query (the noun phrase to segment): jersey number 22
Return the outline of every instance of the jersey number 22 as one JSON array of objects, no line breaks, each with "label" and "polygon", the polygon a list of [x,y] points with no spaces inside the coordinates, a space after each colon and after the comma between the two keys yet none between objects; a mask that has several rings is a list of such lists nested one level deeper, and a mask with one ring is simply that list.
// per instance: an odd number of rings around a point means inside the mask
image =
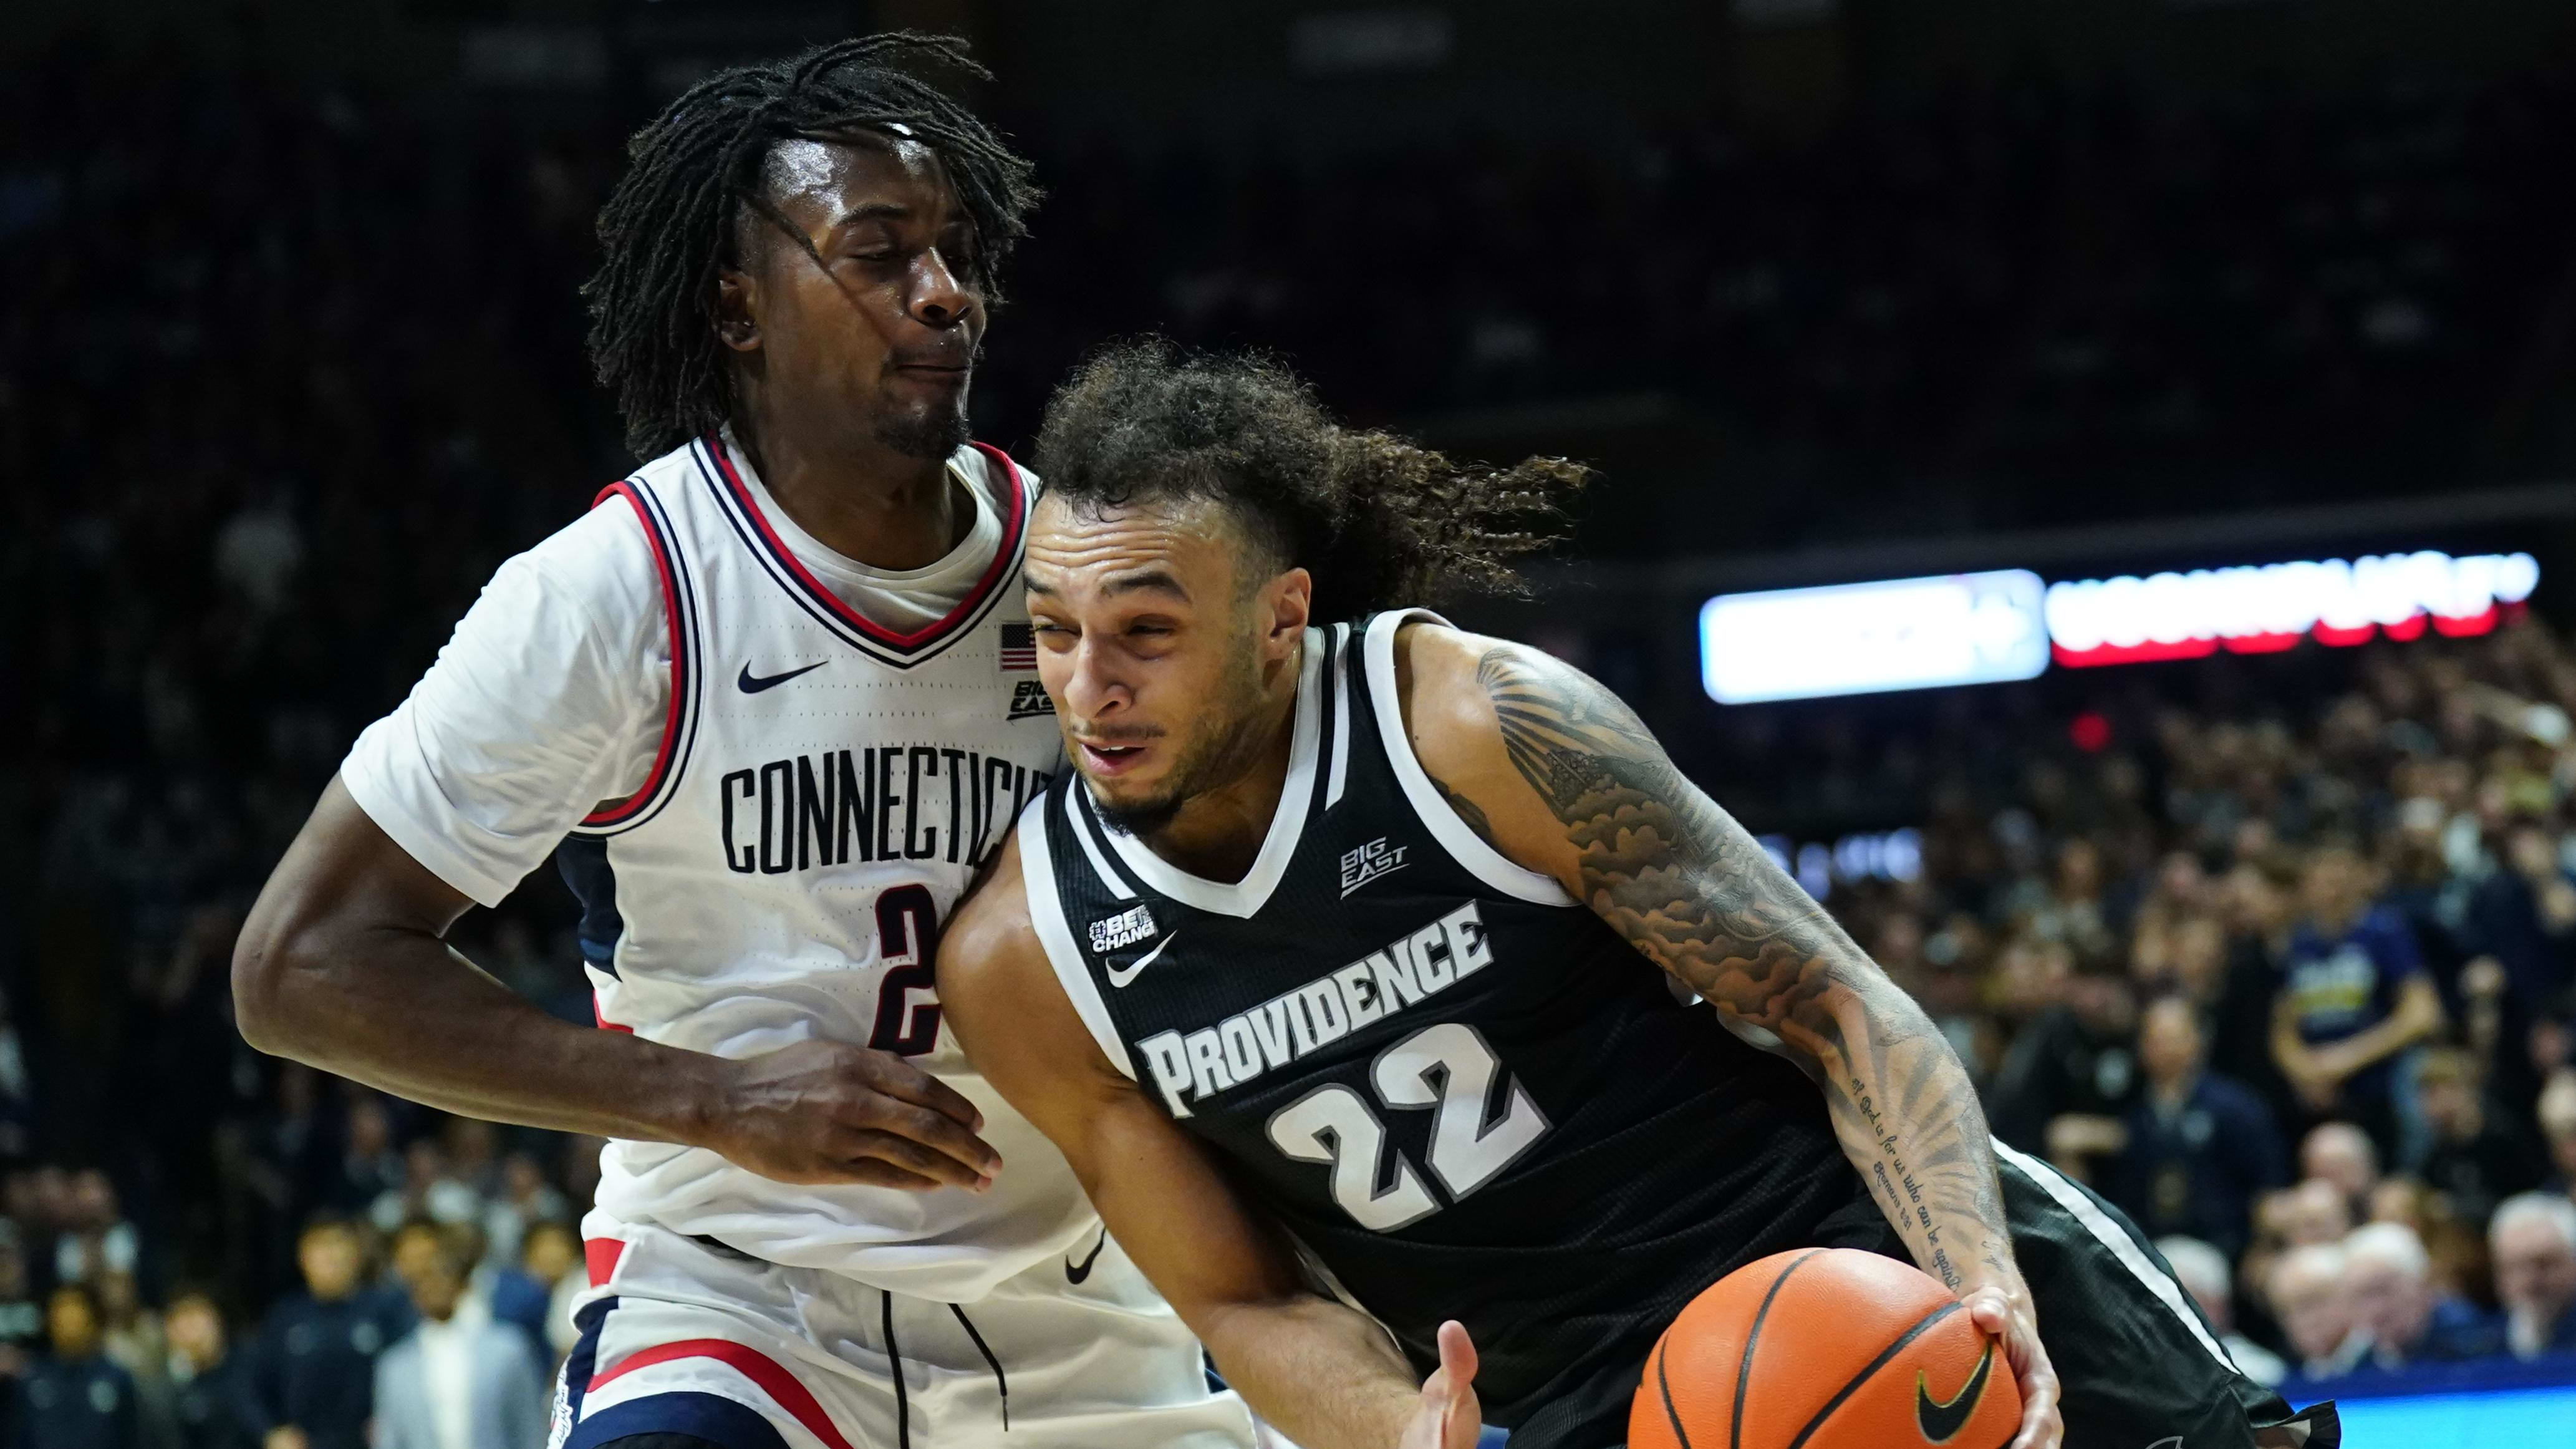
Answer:
[{"label": "jersey number 22", "polygon": [[[1492,1179],[1549,1130],[1546,1119],[1517,1082],[1509,1083],[1507,1104],[1488,1121],[1489,1092],[1500,1065],[1480,1035],[1462,1022],[1435,1023],[1389,1047],[1371,1065],[1371,1084],[1386,1107],[1405,1110],[1435,1109],[1427,1162],[1453,1202]],[[1438,1210],[1440,1205],[1401,1150],[1393,1152],[1393,1182],[1381,1186],[1386,1131],[1379,1116],[1355,1089],[1336,1083],[1317,1088],[1271,1117],[1267,1130],[1271,1142],[1291,1160],[1329,1164],[1331,1197],[1360,1225],[1374,1231],[1391,1232]]]}]

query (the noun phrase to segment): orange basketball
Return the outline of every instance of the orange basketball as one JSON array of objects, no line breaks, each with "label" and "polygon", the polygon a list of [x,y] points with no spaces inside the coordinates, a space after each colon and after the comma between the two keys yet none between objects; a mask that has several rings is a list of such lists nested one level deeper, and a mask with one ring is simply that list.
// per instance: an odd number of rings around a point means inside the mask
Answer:
[{"label": "orange basketball", "polygon": [[1803,1249],[1774,1255],[1743,1267],[1698,1295],[1668,1328],[1648,1358],[1631,1411],[1628,1449],[1890,1449],[1955,1444],[1964,1449],[2002,1449],[2017,1430],[2021,1411],[2018,1389],[2001,1345],[1976,1327],[1954,1295],[1914,1267],[1877,1254],[1847,1249]]}]

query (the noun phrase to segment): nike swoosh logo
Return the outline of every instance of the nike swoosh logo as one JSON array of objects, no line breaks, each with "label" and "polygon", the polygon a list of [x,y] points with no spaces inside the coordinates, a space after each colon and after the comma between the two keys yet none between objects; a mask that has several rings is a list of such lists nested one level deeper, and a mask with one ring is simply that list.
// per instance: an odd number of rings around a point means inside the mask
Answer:
[{"label": "nike swoosh logo", "polygon": [[1090,1253],[1077,1265],[1068,1258],[1065,1271],[1068,1283],[1078,1285],[1085,1281],[1090,1274],[1105,1244],[1107,1231],[1104,1226]]},{"label": "nike swoosh logo", "polygon": [[1176,931],[1150,952],[1137,959],[1123,971],[1114,965],[1107,967],[1107,975],[1113,987],[1124,988],[1178,939]]},{"label": "nike swoosh logo", "polygon": [[747,663],[736,680],[739,688],[744,694],[757,694],[822,666],[827,660],[771,676],[754,676]]},{"label": "nike swoosh logo", "polygon": [[1945,1443],[1957,1434],[1977,1407],[1990,1374],[1994,1353],[1994,1344],[1990,1339],[1971,1377],[1959,1392],[1947,1402],[1937,1402],[1930,1396],[1925,1374],[1918,1368],[1916,1413],[1919,1428],[1927,1443],[1937,1445]]}]

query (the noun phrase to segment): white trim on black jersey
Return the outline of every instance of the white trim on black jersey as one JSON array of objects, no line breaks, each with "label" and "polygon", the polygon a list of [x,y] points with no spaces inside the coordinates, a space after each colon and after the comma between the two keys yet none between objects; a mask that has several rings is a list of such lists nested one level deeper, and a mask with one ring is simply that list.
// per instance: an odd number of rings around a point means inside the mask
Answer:
[{"label": "white trim on black jersey", "polygon": [[1122,877],[1109,863],[1097,840],[1099,832],[1076,802],[1076,793],[1069,789],[1063,794],[1064,804],[1063,809],[1069,830],[1074,836],[1106,892],[1116,899],[1134,899],[1135,894]]},{"label": "white trim on black jersey", "polygon": [[1033,928],[1062,989],[1109,1062],[1132,1081],[1137,1079],[1134,1065],[1070,929],[1059,893],[1046,824],[1047,792],[1043,791],[1022,810],[1016,830],[1024,889]]},{"label": "white trim on black jersey", "polygon": [[2017,1169],[2082,1226],[2169,1311],[2191,1332],[2191,1336],[2229,1372],[2241,1372],[2224,1347],[2216,1340],[2184,1297],[2182,1288],[2171,1275],[2159,1269],[2134,1240],[2065,1177],[2048,1164],[2020,1152],[1996,1138],[1991,1145],[1998,1160]]},{"label": "white trim on black jersey", "polygon": [[1333,683],[1333,752],[1328,773],[1325,806],[1327,810],[1339,803],[1345,793],[1350,749],[1350,711],[1348,673],[1350,623],[1335,623],[1331,629],[1335,665]]},{"label": "white trim on black jersey", "polygon": [[[1213,882],[1176,868],[1129,832],[1107,831],[1112,850],[1146,886],[1187,906],[1210,913],[1248,920],[1265,906],[1297,851],[1311,809],[1317,773],[1321,719],[1320,676],[1323,663],[1325,631],[1310,627],[1305,634],[1294,721],[1290,769],[1268,832],[1250,870],[1239,883]],[[1086,810],[1091,804],[1084,784]]]},{"label": "white trim on black jersey", "polygon": [[1400,626],[1415,619],[1452,628],[1444,618],[1426,609],[1408,609],[1383,612],[1370,621],[1364,640],[1366,679],[1385,754],[1415,813],[1456,862],[1488,886],[1505,895],[1535,904],[1568,907],[1578,904],[1553,877],[1526,868],[1504,856],[1462,820],[1424,770],[1412,748],[1404,726],[1393,651]]}]

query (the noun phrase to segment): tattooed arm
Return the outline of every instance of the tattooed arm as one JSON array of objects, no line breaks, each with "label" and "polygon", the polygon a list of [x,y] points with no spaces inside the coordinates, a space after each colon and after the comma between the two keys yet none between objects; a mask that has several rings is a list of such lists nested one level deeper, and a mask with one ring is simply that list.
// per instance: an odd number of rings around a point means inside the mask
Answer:
[{"label": "tattooed arm", "polygon": [[1417,623],[1398,635],[1399,689],[1415,754],[1460,816],[1512,860],[1552,876],[1647,957],[1711,1003],[1728,1027],[1793,1059],[1823,1091],[1837,1136],[1864,1183],[1922,1267],[1963,1297],[1982,1326],[2004,1336],[2021,1379],[2027,1412],[2017,1449],[2057,1443],[2056,1392],[2006,1226],[1985,1119],[1963,1066],[1933,1024],[1734,820],[1680,774],[1634,713],[1595,681],[1533,649]]}]

